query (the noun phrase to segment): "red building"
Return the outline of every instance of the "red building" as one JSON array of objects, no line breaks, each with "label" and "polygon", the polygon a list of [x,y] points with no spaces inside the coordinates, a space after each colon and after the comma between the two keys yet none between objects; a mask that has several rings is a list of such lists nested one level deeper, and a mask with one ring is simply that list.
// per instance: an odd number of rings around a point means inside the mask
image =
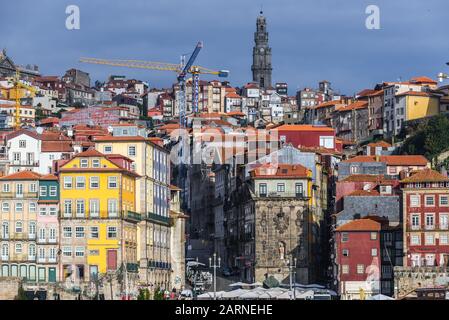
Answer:
[{"label": "red building", "polygon": [[445,176],[431,169],[425,169],[414,173],[401,181],[403,204],[404,256],[404,266],[447,266],[449,261],[449,179]]},{"label": "red building", "polygon": [[341,152],[341,145],[336,143],[336,137],[335,130],[329,127],[316,125],[282,125],[272,130],[277,132],[281,142],[290,143],[295,147],[299,148],[302,147],[311,147],[318,148],[320,147]]},{"label": "red building", "polygon": [[338,289],[342,299],[347,300],[367,298],[381,293],[387,295],[393,295],[393,267],[396,262],[390,258],[395,255],[394,248],[397,237],[400,233],[399,229],[389,227],[388,220],[383,218],[370,216],[365,218],[352,221],[341,226],[336,229],[335,261],[337,266],[336,271],[336,277],[338,280]]}]

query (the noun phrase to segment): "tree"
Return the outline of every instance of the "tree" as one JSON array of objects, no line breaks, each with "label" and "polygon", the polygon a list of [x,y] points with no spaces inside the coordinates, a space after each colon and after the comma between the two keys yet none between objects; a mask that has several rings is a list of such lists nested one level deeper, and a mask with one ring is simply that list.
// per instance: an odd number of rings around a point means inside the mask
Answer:
[{"label": "tree", "polygon": [[19,285],[17,296],[16,295],[15,300],[28,300],[27,296],[22,284],[20,284],[20,287]]}]

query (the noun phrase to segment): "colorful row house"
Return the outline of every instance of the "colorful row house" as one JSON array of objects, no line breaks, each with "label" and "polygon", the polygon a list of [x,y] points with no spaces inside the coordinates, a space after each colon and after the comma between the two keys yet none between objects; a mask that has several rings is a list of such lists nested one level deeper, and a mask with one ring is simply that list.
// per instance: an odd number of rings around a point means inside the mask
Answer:
[{"label": "colorful row house", "polygon": [[61,257],[61,273],[66,284],[78,285],[88,281],[93,281],[106,274],[126,271],[132,279],[137,277],[137,225],[141,220],[141,215],[136,212],[136,179],[140,176],[134,172],[132,166],[132,160],[122,155],[106,155],[94,150],[89,150],[76,155],[65,163],[60,165],[59,173],[60,189]]},{"label": "colorful row house", "polygon": [[58,179],[53,175],[43,175],[30,171],[23,171],[0,178],[1,226],[1,277],[19,277],[29,283],[37,282],[44,283],[53,283],[59,280],[58,269],[59,232],[58,211],[59,202],[58,189]]}]

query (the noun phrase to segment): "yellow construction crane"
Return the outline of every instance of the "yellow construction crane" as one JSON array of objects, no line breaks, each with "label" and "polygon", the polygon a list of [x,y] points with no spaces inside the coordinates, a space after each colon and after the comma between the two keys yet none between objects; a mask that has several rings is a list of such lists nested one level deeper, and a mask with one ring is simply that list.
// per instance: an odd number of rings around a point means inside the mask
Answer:
[{"label": "yellow construction crane", "polygon": [[185,82],[187,73],[191,73],[193,77],[192,108],[195,113],[198,112],[199,84],[199,74],[207,74],[216,75],[220,77],[227,77],[230,71],[224,70],[217,71],[198,66],[193,65],[196,58],[203,47],[203,42],[198,42],[194,51],[187,62],[183,61],[179,64],[156,62],[137,60],[112,60],[92,58],[81,58],[80,62],[121,67],[166,71],[172,71],[177,73],[178,77],[177,77],[180,87],[180,125],[183,126],[186,109],[185,104]]},{"label": "yellow construction crane", "polygon": [[13,85],[13,89],[15,90],[15,113],[14,128],[15,130],[19,130],[21,126],[20,117],[20,108],[21,104],[20,102],[21,96],[19,92],[21,89],[29,91],[35,94],[36,90],[34,87],[25,84],[20,81],[20,73],[18,69],[17,69],[14,77],[8,82]]}]

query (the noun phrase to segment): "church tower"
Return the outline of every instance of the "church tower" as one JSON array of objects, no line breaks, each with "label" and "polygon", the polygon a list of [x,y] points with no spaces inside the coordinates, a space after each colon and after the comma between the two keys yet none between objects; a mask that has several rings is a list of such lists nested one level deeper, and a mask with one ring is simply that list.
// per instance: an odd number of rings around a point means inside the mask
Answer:
[{"label": "church tower", "polygon": [[272,66],[271,63],[271,49],[268,44],[268,34],[267,30],[266,19],[263,15],[262,10],[257,20],[257,29],[255,33],[255,45],[253,49],[253,63],[252,67],[253,81],[259,84],[261,88],[266,88],[271,87]]}]

